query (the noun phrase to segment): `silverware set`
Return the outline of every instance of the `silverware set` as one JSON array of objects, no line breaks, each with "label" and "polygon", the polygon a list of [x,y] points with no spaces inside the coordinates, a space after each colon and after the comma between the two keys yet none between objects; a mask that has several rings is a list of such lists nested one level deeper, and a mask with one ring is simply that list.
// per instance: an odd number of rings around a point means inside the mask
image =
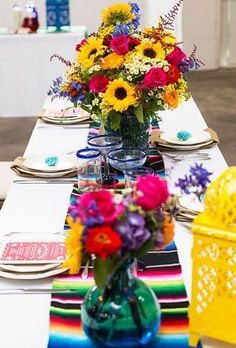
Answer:
[{"label": "silverware set", "polygon": [[210,160],[211,158],[209,154],[207,153],[197,152],[182,154],[184,153],[179,154],[173,153],[161,152],[162,155],[176,162],[186,161],[197,160]]},{"label": "silverware set", "polygon": [[16,184],[73,184],[77,182],[77,179],[75,178],[71,178],[73,179],[17,179],[13,180],[13,183]]}]

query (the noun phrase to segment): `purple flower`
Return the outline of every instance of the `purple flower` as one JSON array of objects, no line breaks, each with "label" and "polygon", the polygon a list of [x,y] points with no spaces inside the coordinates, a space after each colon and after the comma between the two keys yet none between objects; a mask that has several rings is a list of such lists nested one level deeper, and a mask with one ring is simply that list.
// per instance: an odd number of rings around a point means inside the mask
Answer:
[{"label": "purple flower", "polygon": [[137,3],[131,3],[130,6],[131,4],[133,14],[135,15],[135,19],[133,19],[132,23],[135,29],[139,26],[140,22],[141,15],[140,14],[140,8]]},{"label": "purple flower", "polygon": [[187,194],[190,194],[189,187],[190,181],[188,177],[187,176],[186,174],[184,179],[179,178],[177,183],[175,183],[175,186],[180,188],[181,190],[182,191]]},{"label": "purple flower", "polygon": [[123,23],[119,24],[115,27],[114,31],[113,36],[116,37],[120,35],[123,35],[128,36],[129,34],[130,28],[125,24],[121,24]]},{"label": "purple flower", "polygon": [[200,164],[195,163],[195,166],[192,166],[190,169],[190,174],[191,172],[190,179],[190,184],[191,182],[192,186],[198,187],[200,186],[203,190],[203,194],[205,191],[208,183],[210,183],[209,176],[213,174],[209,172],[204,168],[202,163]]},{"label": "purple flower", "polygon": [[127,215],[127,219],[124,221],[119,221],[114,225],[114,229],[118,232],[121,237],[123,241],[124,249],[132,250],[136,250],[140,249],[145,242],[149,239],[151,235],[150,231],[145,228],[145,222],[144,218],[140,215],[136,213],[128,213]]}]

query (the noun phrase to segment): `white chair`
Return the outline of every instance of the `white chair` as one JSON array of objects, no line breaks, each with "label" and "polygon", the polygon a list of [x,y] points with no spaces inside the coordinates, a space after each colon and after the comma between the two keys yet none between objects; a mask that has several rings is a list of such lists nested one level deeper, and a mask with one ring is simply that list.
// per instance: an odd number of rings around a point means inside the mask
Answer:
[{"label": "white chair", "polygon": [[0,162],[0,207],[1,207],[6,197],[7,193],[15,175],[13,171],[10,168],[11,162],[6,162],[6,161],[4,162]]}]

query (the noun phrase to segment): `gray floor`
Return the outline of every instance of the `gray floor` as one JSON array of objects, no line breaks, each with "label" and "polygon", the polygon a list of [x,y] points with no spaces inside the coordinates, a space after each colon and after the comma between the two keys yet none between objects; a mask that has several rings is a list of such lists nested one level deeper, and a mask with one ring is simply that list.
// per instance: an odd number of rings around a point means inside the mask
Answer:
[{"label": "gray floor", "polygon": [[[215,71],[210,71],[194,72],[189,75],[189,87],[196,102],[210,127],[217,131],[221,141],[221,149],[229,165],[236,165],[236,69],[222,69]],[[9,161],[13,160],[17,156],[22,155],[28,141],[36,120],[35,118],[0,118],[0,160]]]}]

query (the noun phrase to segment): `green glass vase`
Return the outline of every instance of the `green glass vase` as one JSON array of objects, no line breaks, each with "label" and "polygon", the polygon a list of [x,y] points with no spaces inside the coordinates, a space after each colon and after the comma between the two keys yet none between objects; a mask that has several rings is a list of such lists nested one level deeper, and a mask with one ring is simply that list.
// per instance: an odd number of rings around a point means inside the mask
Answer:
[{"label": "green glass vase", "polygon": [[84,332],[98,347],[137,347],[146,345],[155,338],[159,330],[161,313],[159,304],[153,291],[142,281],[131,274],[131,263],[130,261],[125,264],[111,277],[102,291],[99,291],[97,287],[93,286],[85,296],[81,311],[81,315]]},{"label": "green glass vase", "polygon": [[108,135],[120,135],[123,139],[123,143],[124,147],[139,148],[144,150],[148,150],[149,138],[149,134],[150,120],[146,117],[143,123],[139,122],[135,114],[127,114],[122,114],[120,125],[117,130],[112,129],[111,124],[111,120],[110,116],[106,121],[105,126],[105,130]]}]

